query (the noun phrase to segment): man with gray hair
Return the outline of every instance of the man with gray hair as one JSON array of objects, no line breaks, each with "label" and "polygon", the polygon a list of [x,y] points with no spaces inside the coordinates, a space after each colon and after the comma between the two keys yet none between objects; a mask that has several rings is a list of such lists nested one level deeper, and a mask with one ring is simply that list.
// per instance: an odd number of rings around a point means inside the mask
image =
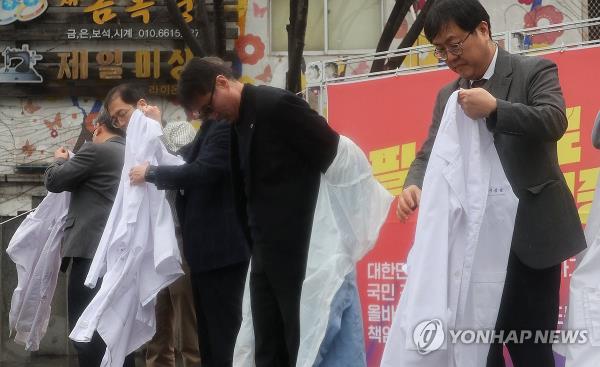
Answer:
[{"label": "man with gray hair", "polygon": [[[125,146],[124,131],[114,124],[107,112],[103,111],[94,124],[93,141],[85,143],[73,158],[63,146],[55,151],[55,160],[45,171],[45,186],[48,191],[57,193],[66,191],[71,192],[71,200],[65,226],[62,247],[63,264],[71,267],[68,279],[68,315],[69,329],[73,329],[78,319],[100,288],[100,283],[93,289],[86,288],[83,281],[89,270],[116,196],[124,160]],[[99,367],[107,346],[96,331],[89,343],[72,342],[78,355],[79,366]],[[134,366],[133,354],[126,358],[124,366]]]}]

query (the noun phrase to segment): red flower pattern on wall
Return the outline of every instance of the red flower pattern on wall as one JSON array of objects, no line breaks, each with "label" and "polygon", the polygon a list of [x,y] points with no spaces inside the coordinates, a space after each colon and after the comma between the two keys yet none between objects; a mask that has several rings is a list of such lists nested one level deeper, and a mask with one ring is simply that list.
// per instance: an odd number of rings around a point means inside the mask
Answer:
[{"label": "red flower pattern on wall", "polygon": [[240,36],[236,42],[236,50],[238,55],[240,59],[243,64],[247,64],[254,65],[264,57],[265,53],[265,45],[259,36],[251,34]]},{"label": "red flower pattern on wall", "polygon": [[[538,7],[527,13],[524,18],[524,24],[526,28],[538,27],[541,20],[543,19],[547,20],[550,24],[558,24],[563,22],[564,16],[557,8],[551,5],[547,5]],[[550,32],[533,35],[531,36],[533,44],[552,44],[562,35],[563,31],[558,31],[554,32]]]},{"label": "red flower pattern on wall", "polygon": [[25,144],[22,146],[21,150],[24,155],[28,157],[31,157],[32,155],[36,150],[35,146],[28,141],[30,140],[27,139]]}]

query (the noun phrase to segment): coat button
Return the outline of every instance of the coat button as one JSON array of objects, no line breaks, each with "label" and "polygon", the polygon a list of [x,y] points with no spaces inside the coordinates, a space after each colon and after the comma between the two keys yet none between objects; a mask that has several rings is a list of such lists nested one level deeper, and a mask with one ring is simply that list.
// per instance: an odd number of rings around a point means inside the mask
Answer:
[{"label": "coat button", "polygon": [[254,127],[254,123],[250,123],[250,128],[253,129]]}]

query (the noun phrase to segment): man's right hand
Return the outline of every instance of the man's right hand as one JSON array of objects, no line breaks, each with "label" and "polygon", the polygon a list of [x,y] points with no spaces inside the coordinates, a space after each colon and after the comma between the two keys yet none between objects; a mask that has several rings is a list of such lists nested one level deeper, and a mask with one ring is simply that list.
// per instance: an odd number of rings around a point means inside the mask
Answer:
[{"label": "man's right hand", "polygon": [[154,105],[146,105],[141,108],[141,110],[145,116],[154,120],[160,123],[161,122],[162,114],[161,110],[156,106]]},{"label": "man's right hand", "polygon": [[61,159],[68,160],[69,158],[69,153],[67,149],[66,148],[61,146],[61,147],[56,150],[54,154],[55,159]]},{"label": "man's right hand", "polygon": [[410,185],[404,189],[398,198],[398,204],[396,213],[401,222],[405,222],[408,218],[416,209],[419,206],[421,194],[421,190],[418,186],[414,185]]},{"label": "man's right hand", "polygon": [[130,180],[130,184],[133,185],[140,185],[144,183],[145,181],[145,176],[148,169],[149,165],[148,161],[146,161],[142,164],[138,165],[131,168],[129,174]]}]

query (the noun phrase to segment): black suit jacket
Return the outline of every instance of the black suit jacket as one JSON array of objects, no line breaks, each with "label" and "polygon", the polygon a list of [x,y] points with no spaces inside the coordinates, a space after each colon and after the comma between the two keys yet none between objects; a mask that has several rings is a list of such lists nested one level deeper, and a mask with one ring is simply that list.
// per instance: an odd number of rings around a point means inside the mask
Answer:
[{"label": "black suit jacket", "polygon": [[[262,267],[276,271],[278,275],[304,276],[308,248],[321,173],[326,171],[336,155],[339,136],[328,124],[326,120],[317,113],[301,98],[284,90],[265,86],[244,85],[239,119],[232,127],[232,170],[237,209],[246,234],[253,247],[253,268]],[[246,141],[239,141],[239,130],[245,126],[247,132]],[[248,210],[251,216],[252,228],[248,227]],[[241,167],[240,152],[244,159]]]},{"label": "black suit jacket", "polygon": [[[586,244],[577,210],[573,198],[558,164],[557,143],[567,129],[567,119],[565,113],[565,104],[559,82],[557,67],[553,62],[543,58],[512,55],[499,48],[494,76],[483,86],[497,99],[497,111],[486,120],[487,127],[493,133],[495,146],[507,178],[519,202],[511,248],[523,263],[533,268],[545,268],[558,264],[583,250]],[[421,187],[430,154],[448,98],[458,88],[469,88],[468,81],[459,79],[446,86],[439,92],[434,109],[433,121],[427,138],[411,167],[404,186],[413,185]]]},{"label": "black suit jacket", "polygon": [[51,192],[60,192],[67,191],[71,192],[71,199],[66,222],[62,246],[62,253],[64,257],[79,257],[91,259],[95,253],[113,204],[118,188],[124,161],[125,139],[120,137],[114,137],[102,144],[85,143],[73,158],[68,160],[58,159],[48,167],[45,173],[45,185],[47,190]]},{"label": "black suit jacket", "polygon": [[201,130],[196,136],[193,142],[183,147],[179,152],[187,163],[180,166],[160,166],[155,168],[155,183],[158,189],[180,190],[176,201],[183,238],[183,252],[192,272],[200,272],[212,270],[247,261],[250,256],[250,251],[235,212],[231,182],[230,163],[230,144],[229,125],[225,122],[209,120],[203,123]]}]

